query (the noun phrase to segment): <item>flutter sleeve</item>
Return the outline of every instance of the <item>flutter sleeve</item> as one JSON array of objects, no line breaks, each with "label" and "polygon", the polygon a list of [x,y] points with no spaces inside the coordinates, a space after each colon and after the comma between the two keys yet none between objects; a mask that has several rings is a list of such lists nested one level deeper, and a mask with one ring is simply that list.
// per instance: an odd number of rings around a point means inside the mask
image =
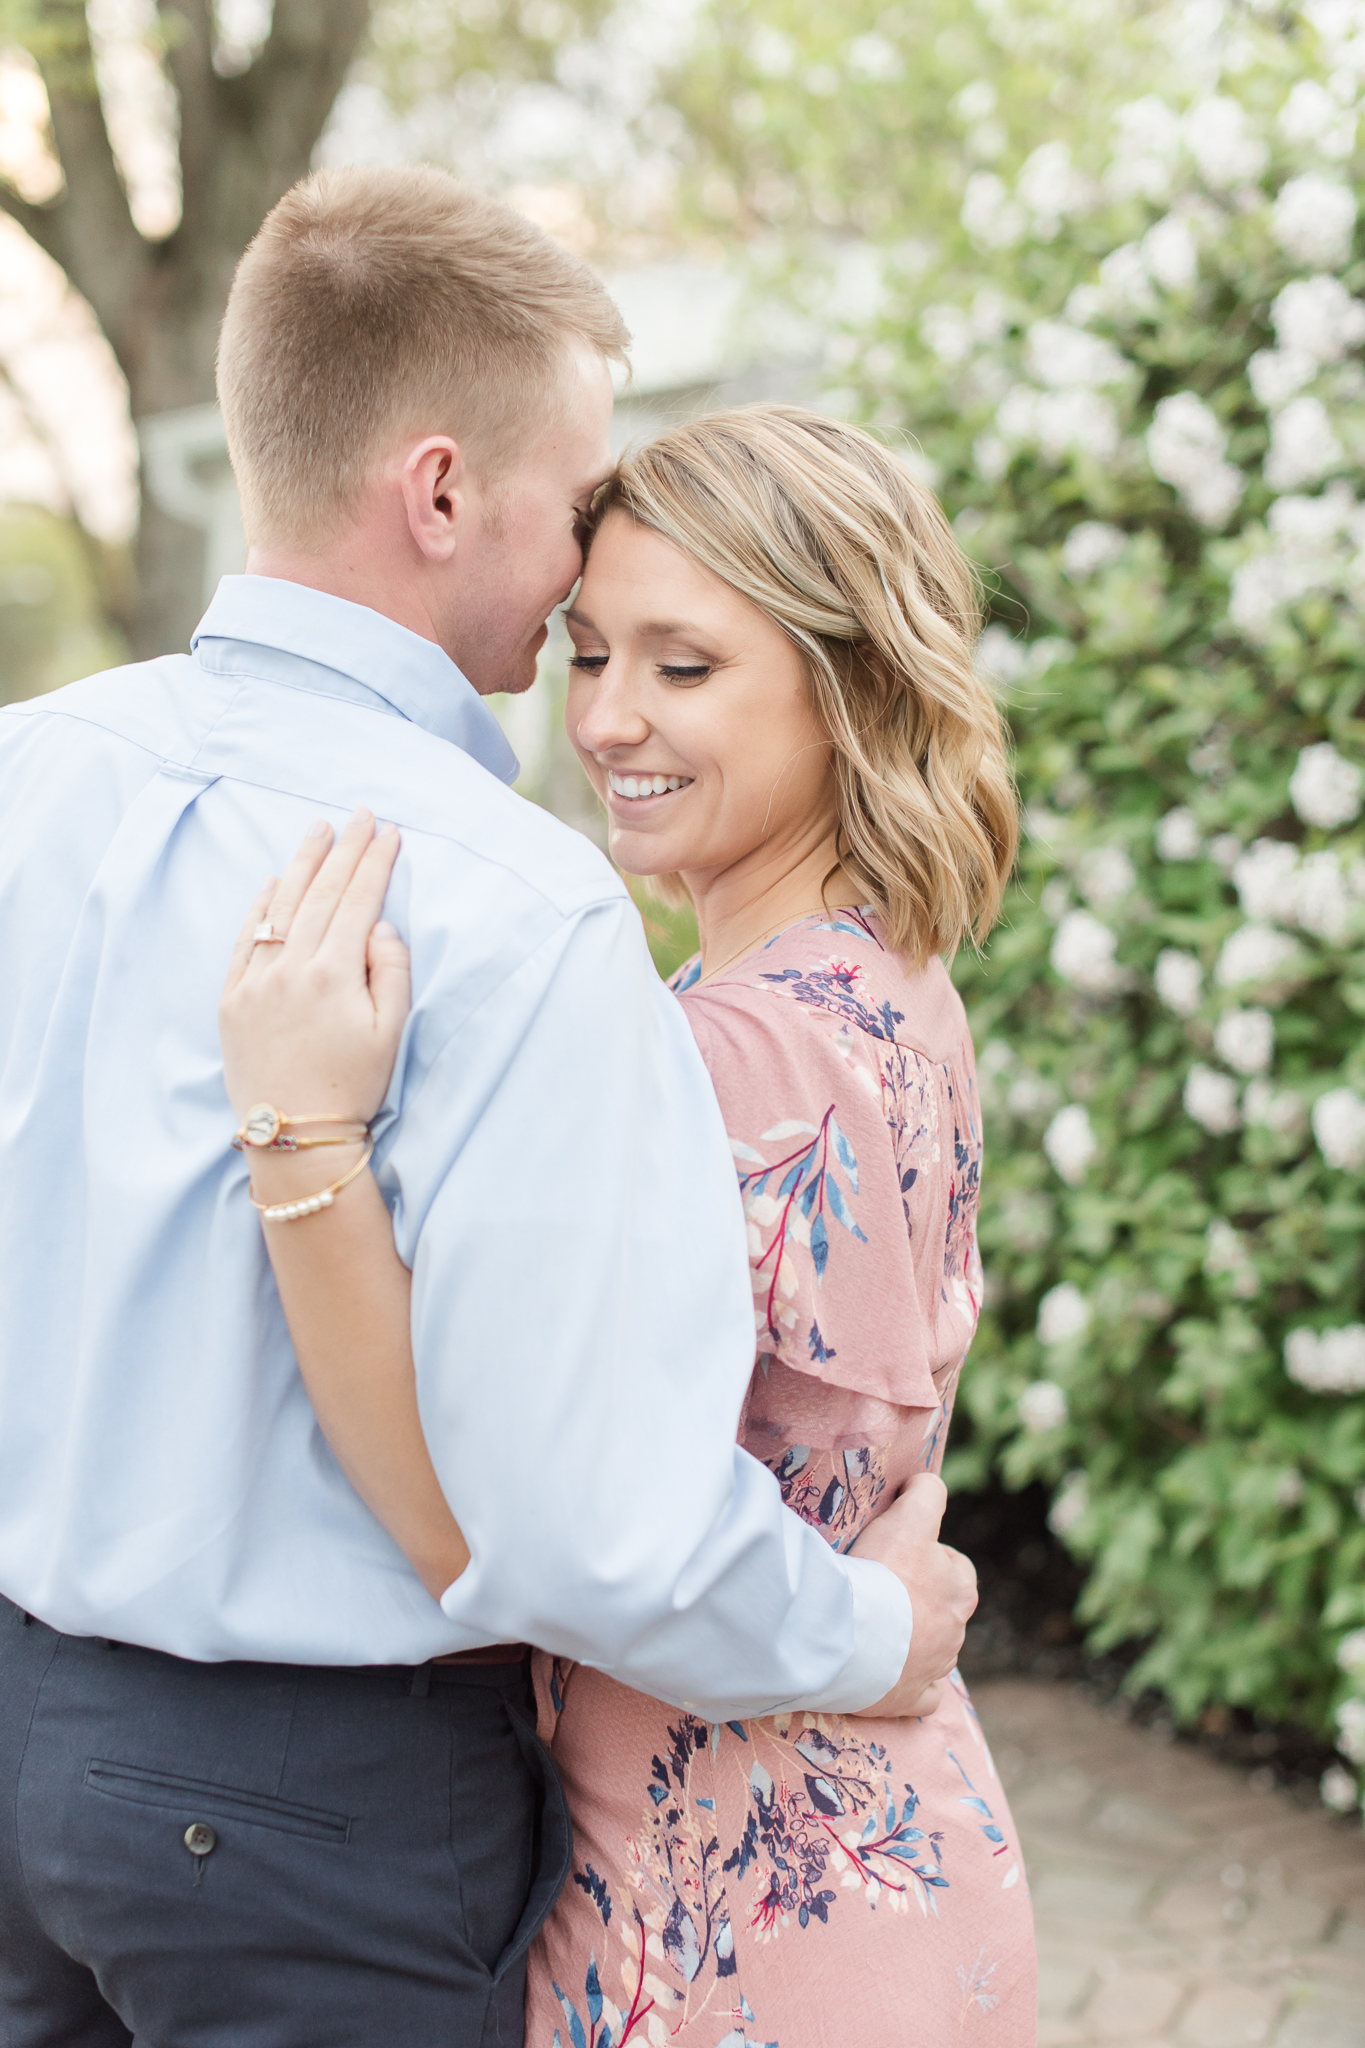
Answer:
[{"label": "flutter sleeve", "polygon": [[[939,1141],[935,1072],[905,1049],[779,993],[741,984],[691,992],[682,1002],[717,1091],[746,1213],[759,1374],[800,1377],[898,1411],[938,1406],[935,1370],[960,1359],[971,1330],[948,1342],[958,1357],[947,1360],[940,1314],[949,1201]],[[921,1128],[905,1132],[907,1101]],[[799,1384],[789,1386],[786,1406],[800,1395]]]}]

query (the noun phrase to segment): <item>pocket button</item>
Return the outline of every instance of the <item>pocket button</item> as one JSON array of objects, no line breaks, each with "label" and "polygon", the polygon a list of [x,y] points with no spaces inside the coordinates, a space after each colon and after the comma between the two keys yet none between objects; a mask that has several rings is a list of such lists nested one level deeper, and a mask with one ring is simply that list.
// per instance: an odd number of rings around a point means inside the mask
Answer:
[{"label": "pocket button", "polygon": [[183,1838],[185,1846],[194,1857],[201,1858],[208,1856],[216,1846],[218,1838],[215,1829],[206,1823],[193,1823],[186,1829]]}]

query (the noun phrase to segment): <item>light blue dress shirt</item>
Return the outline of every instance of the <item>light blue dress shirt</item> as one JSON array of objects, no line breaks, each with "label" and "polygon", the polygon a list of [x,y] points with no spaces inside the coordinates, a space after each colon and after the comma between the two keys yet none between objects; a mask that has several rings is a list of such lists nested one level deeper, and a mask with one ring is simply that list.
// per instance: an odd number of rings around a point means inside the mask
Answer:
[{"label": "light blue dress shirt", "polygon": [[[782,1505],[774,1478],[733,1443],[755,1347],[741,1210],[719,1111],[680,1007],[654,975],[635,907],[596,848],[506,787],[517,765],[490,711],[440,649],[373,611],[277,579],[226,578],[186,655],[112,671],[0,714],[0,1592],[57,1629],[142,1644],[192,1659],[405,1664],[495,1641],[526,1639],[718,1719],[785,1704],[849,1708],[880,1698],[900,1672],[911,1629],[905,1589],[880,1565],[842,1558]],[[404,841],[387,908],[412,949],[415,1002],[377,1134],[376,1168],[413,1281],[413,1334],[422,1418],[436,1467],[474,1559],[438,1606],[343,1476],[318,1429],[294,1360],[224,1089],[215,1008],[244,906],[321,813],[340,824],[359,801],[400,825]]]}]

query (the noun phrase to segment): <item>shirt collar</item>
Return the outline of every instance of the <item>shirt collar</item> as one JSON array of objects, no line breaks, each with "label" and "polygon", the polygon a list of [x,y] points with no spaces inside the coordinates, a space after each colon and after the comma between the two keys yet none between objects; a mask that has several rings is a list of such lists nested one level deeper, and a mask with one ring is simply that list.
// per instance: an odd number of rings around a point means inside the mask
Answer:
[{"label": "shirt collar", "polygon": [[[277,679],[315,689],[321,694],[352,695],[340,679],[359,684],[399,714],[462,749],[502,781],[512,783],[520,770],[516,757],[487,704],[441,648],[370,608],[281,578],[256,575],[223,576],[191,643],[196,654],[216,669],[236,664],[223,658],[232,642],[251,648],[254,657],[271,650],[296,658]],[[263,672],[259,658],[252,671]]]}]

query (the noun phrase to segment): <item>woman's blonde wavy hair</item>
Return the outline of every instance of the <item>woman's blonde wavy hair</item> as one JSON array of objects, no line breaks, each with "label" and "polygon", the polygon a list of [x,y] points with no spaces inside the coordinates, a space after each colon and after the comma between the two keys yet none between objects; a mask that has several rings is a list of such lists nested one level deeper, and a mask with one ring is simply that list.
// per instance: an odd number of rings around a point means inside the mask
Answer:
[{"label": "woman's blonde wavy hair", "polygon": [[[913,965],[954,951],[969,933],[979,944],[996,919],[1017,848],[1017,806],[1000,712],[972,663],[982,615],[977,580],[936,500],[895,454],[866,431],[797,406],[763,403],[704,416],[627,453],[592,501],[592,526],[618,509],[662,536],[757,606],[787,633],[804,658],[817,715],[833,745],[840,862],[880,914],[890,947]],[[651,887],[667,902],[687,901],[679,877],[651,877]]]}]

